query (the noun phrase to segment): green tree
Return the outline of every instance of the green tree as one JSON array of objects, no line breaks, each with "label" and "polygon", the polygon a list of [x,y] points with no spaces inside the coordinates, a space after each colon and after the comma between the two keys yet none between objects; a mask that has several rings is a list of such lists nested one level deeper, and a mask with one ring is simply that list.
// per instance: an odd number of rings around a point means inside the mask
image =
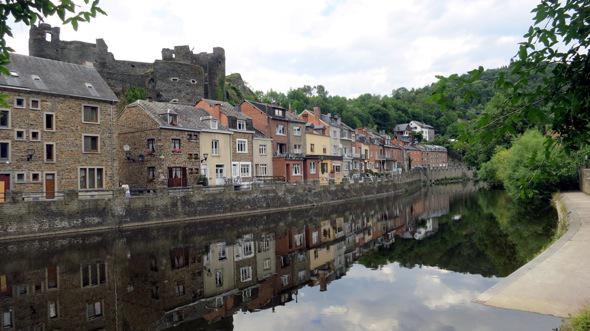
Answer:
[{"label": "green tree", "polygon": [[11,19],[18,23],[23,23],[28,26],[44,21],[45,18],[57,16],[64,25],[71,25],[76,31],[80,22],[88,22],[98,14],[107,15],[99,6],[99,0],[83,0],[83,6],[71,0],[61,0],[57,1],[45,0],[5,0],[0,3],[0,74],[9,74],[6,66],[9,62],[9,53],[14,50],[7,46],[6,37],[12,37],[12,29],[8,24]]}]

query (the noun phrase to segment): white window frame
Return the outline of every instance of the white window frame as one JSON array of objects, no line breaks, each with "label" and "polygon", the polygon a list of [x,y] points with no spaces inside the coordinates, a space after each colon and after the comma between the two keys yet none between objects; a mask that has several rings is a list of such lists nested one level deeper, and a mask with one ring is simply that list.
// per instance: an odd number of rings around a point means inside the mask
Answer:
[{"label": "white window frame", "polygon": [[[52,142],[45,142],[44,145],[43,149],[43,153],[44,163],[56,163],[57,155],[56,147],[56,143]],[[53,160],[48,160],[46,150],[47,152],[46,146],[48,145],[52,145],[53,147]]]},{"label": "white window frame", "polygon": [[278,124],[276,127],[276,134],[278,135],[285,136],[286,134],[286,130],[285,125],[282,124]]},{"label": "white window frame", "polygon": [[[248,153],[248,140],[246,139],[236,139],[236,151],[237,153],[246,154]],[[243,143],[244,150],[240,150],[240,143]]]},{"label": "white window frame", "polygon": [[[27,139],[27,133],[25,129],[15,129],[15,137],[14,139],[18,141],[26,141]],[[22,132],[23,134],[23,138],[18,138],[18,132]]]},{"label": "white window frame", "polygon": [[[40,110],[41,108],[41,100],[36,98],[30,98],[29,101],[29,109],[34,110]],[[38,105],[38,107],[33,107],[33,102],[36,101],[37,101]]]},{"label": "white window frame", "polygon": [[245,267],[241,267],[240,270],[240,280],[243,284],[243,282],[247,282],[252,280],[252,268],[251,266],[247,266]]},{"label": "white window frame", "polygon": [[[101,142],[100,135],[98,134],[82,134],[82,150],[83,154],[99,154],[101,151]],[[87,151],[85,148],[85,138],[88,137],[96,137],[97,139],[97,151]]]},{"label": "white window frame", "polygon": [[219,126],[219,123],[217,119],[211,119],[210,124],[210,128],[214,130],[217,130]]},{"label": "white window frame", "polygon": [[[55,113],[51,112],[44,112],[43,115],[43,125],[44,131],[55,132],[56,130],[56,117]],[[52,115],[52,129],[47,129],[47,115]]]},{"label": "white window frame", "polygon": [[220,141],[218,139],[214,139],[212,140],[211,141],[211,155],[214,156],[219,156],[220,154],[220,148],[219,150],[220,145]]},{"label": "white window frame", "polygon": [[[105,171],[105,167],[101,166],[91,166],[87,167],[78,167],[78,189],[81,191],[91,190],[89,191],[97,190],[104,190],[105,188],[105,178],[106,180]],[[91,169],[95,169],[94,186],[94,188],[89,188],[88,175],[88,170]],[[86,172],[86,188],[82,188],[80,184],[80,174],[81,170],[85,170]],[[97,187],[98,181],[98,176],[96,175],[98,169],[102,169],[102,187]]]},{"label": "white window frame", "polygon": [[310,174],[316,174],[317,172],[317,162],[313,161],[310,162],[310,166],[309,170]]},{"label": "white window frame", "polygon": [[259,147],[259,155],[267,155],[268,148],[266,144],[260,144]]},{"label": "white window frame", "polygon": [[[95,301],[97,302],[86,303],[86,315],[88,320],[92,320],[103,317],[104,315],[104,303],[101,301]],[[88,312],[88,308],[89,304],[93,306],[94,315],[89,315]],[[101,311],[97,315],[97,310]]]},{"label": "white window frame", "polygon": [[0,109],[0,112],[8,112],[8,122],[7,126],[0,126],[0,130],[7,130],[12,128],[12,111],[9,109]]},{"label": "white window frame", "polygon": [[271,268],[271,260],[270,258],[266,258],[263,262],[263,270],[270,270]]},{"label": "white window frame", "polygon": [[302,145],[300,144],[294,144],[293,147],[293,152],[297,154],[301,154],[302,152]]},{"label": "white window frame", "polygon": [[[39,130],[29,130],[29,137],[30,141],[41,141],[41,131]],[[33,137],[33,133],[36,132],[38,135],[38,139],[34,139]]]},{"label": "white window frame", "polygon": [[[14,102],[14,103],[13,107],[17,109],[25,109],[27,105],[26,98],[24,97],[15,97]],[[23,101],[23,105],[22,106],[18,106],[17,103],[18,100],[22,100]]]},{"label": "white window frame", "polygon": [[215,281],[216,287],[223,287],[223,271],[221,270],[216,270],[215,273]]},{"label": "white window frame", "polygon": [[[301,170],[301,165],[297,163],[293,164],[292,165],[292,175],[295,176],[300,176],[302,175]],[[296,170],[297,168],[297,172]]]},{"label": "white window frame", "polygon": [[[256,164],[256,176],[267,176],[268,172],[268,165],[265,163],[261,163],[263,164]],[[264,173],[262,173],[261,169],[264,169]]]},{"label": "white window frame", "polygon": [[294,126],[293,129],[293,135],[296,136],[301,136],[301,127],[299,126]]},{"label": "white window frame", "polygon": [[[51,319],[58,318],[59,316],[59,305],[58,300],[50,300],[49,302],[48,300],[47,306],[48,318]],[[51,307],[53,303],[53,315]]]},{"label": "white window frame", "polygon": [[[30,172],[30,182],[33,183],[41,183],[42,181],[42,173],[40,172]],[[38,180],[34,180],[33,176],[35,175],[36,173],[38,176]]]},{"label": "white window frame", "polygon": [[281,282],[282,286],[286,286],[289,285],[289,275],[287,274],[283,274],[285,275],[281,275]]},{"label": "white window frame", "polygon": [[[27,183],[27,173],[23,171],[20,171],[15,173],[15,183],[20,184]],[[22,180],[19,180],[19,175],[22,175]]]},{"label": "white window frame", "polygon": [[[101,113],[100,108],[98,105],[90,104],[83,104],[82,107],[82,123],[89,124],[100,124],[101,120]],[[86,122],[84,118],[85,112],[85,107],[95,107],[97,110],[97,122],[87,121]]]},{"label": "white window frame", "polygon": [[[2,326],[4,330],[9,330],[14,328],[15,327],[14,312],[12,308],[7,309],[9,310],[3,310],[2,313]],[[5,317],[8,316],[9,316],[10,320],[10,324],[6,323]]]},{"label": "white window frame", "polygon": [[[241,162],[239,165],[239,169],[240,177],[251,177],[252,175],[252,171],[251,162]],[[248,168],[248,170],[247,172],[243,172],[244,169],[241,167],[245,167],[244,166]]]},{"label": "white window frame", "polygon": [[[106,285],[109,283],[108,276],[108,264],[105,262],[98,261],[94,263],[84,264],[80,264],[80,287],[83,288],[92,288]],[[90,280],[92,279],[91,268],[92,265],[96,265],[97,279],[98,283],[96,284],[90,284]],[[84,276],[83,271],[84,268],[88,268],[89,270],[88,274],[89,278],[89,285],[84,286],[83,277]],[[100,269],[99,265],[104,263],[104,269],[105,273],[104,278],[104,283],[100,283]]]},{"label": "white window frame", "polygon": [[236,127],[237,130],[242,131],[246,131],[247,129],[246,121],[244,120],[237,120]]}]

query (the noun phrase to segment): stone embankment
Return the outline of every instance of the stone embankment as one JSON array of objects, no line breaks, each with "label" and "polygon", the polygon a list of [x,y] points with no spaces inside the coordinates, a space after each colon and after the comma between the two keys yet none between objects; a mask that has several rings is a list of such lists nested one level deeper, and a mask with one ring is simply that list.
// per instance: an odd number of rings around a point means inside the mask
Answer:
[{"label": "stone embankment", "polygon": [[563,235],[541,254],[490,289],[479,296],[475,301],[494,307],[527,311],[567,318],[590,305],[590,195],[580,192],[562,193],[556,198],[556,203],[560,217],[567,217],[568,231]]},{"label": "stone embankment", "polygon": [[179,221],[207,220],[314,207],[327,204],[344,203],[361,199],[391,195],[400,195],[415,191],[421,187],[445,178],[463,179],[473,177],[471,172],[463,168],[418,171],[391,178],[360,182],[344,182],[340,184],[320,185],[316,183],[304,183],[292,184],[280,183],[236,191],[233,187],[227,187],[212,191],[195,189],[185,192],[161,190],[156,194],[133,197],[126,197],[122,191],[118,191],[109,199],[78,199],[76,195],[66,195],[64,199],[56,201],[16,202],[0,204],[0,240],[13,240],[35,237],[99,231],[121,228],[133,228]]}]

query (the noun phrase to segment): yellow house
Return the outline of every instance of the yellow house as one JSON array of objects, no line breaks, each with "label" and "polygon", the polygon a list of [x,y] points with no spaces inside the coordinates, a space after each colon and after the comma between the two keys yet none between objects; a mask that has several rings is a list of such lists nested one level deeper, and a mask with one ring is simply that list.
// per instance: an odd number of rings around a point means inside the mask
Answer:
[{"label": "yellow house", "polygon": [[224,128],[222,128],[216,119],[205,111],[201,109],[195,109],[196,112],[199,112],[201,124],[206,128],[200,129],[199,138],[199,149],[201,153],[200,169],[200,173],[207,178],[208,186],[225,185],[227,179],[231,179],[232,149],[231,151],[232,142],[231,144],[232,133]]},{"label": "yellow house", "polygon": [[[331,156],[330,143],[330,137],[322,134],[321,130],[309,128],[306,131],[305,139],[306,143],[306,155],[308,159],[309,169],[307,174],[309,179],[319,179],[322,184],[328,183],[329,177],[329,160],[326,159]],[[310,165],[313,161],[314,165]]]}]

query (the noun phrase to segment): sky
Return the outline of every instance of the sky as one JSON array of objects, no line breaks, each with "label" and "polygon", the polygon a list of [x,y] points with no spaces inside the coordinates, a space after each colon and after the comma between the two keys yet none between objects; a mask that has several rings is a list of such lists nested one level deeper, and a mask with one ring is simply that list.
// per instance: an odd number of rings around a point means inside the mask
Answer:
[{"label": "sky", "polygon": [[[331,94],[352,97],[365,93],[388,94],[399,87],[414,88],[424,86],[436,81],[435,76],[466,72],[481,65],[485,68],[494,68],[508,64],[532,21],[531,11],[540,0],[299,0],[295,1],[267,0],[234,1],[224,0],[206,1],[182,0],[102,0],[100,5],[108,14],[83,25],[76,31],[69,27],[62,28],[61,39],[92,42],[103,37],[116,59],[152,62],[161,57],[161,49],[181,45],[189,45],[195,52],[210,51],[217,46],[225,48],[227,73],[239,72],[252,89],[265,91],[272,89],[282,92],[305,85],[324,85]],[[28,28],[23,24],[12,24],[14,36],[6,41],[17,53],[28,54]],[[48,23],[59,26],[58,21],[50,19]]]}]

